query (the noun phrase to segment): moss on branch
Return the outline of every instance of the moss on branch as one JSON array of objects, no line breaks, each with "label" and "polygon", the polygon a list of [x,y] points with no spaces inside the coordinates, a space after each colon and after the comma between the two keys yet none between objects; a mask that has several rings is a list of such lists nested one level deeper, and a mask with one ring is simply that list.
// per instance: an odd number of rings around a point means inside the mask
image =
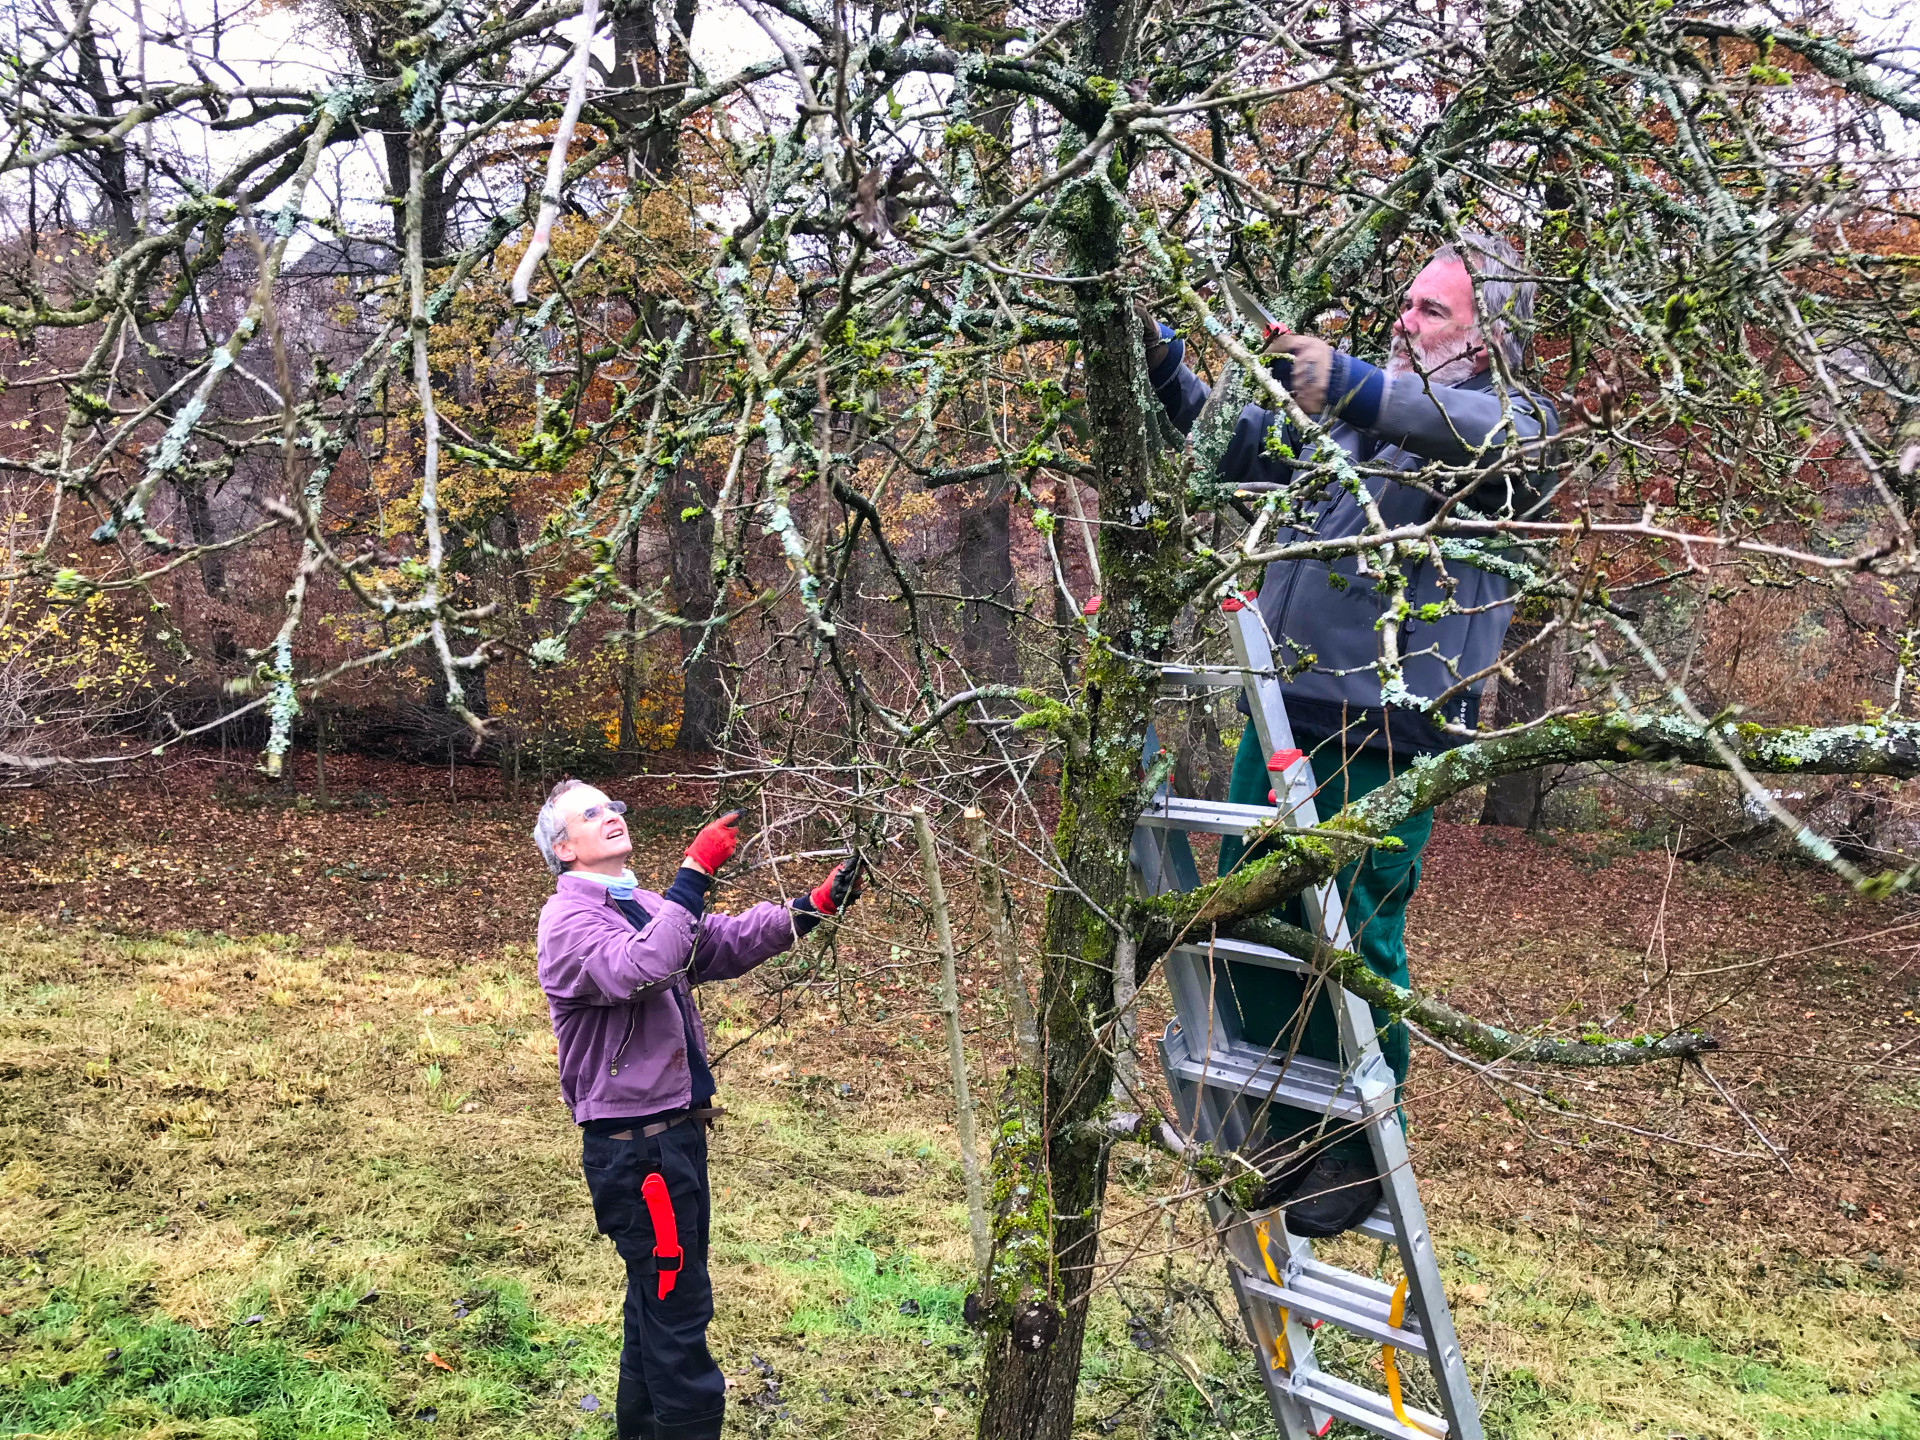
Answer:
[{"label": "moss on branch", "polygon": [[1189,892],[1136,900],[1129,912],[1140,934],[1136,971],[1141,984],[1172,945],[1218,933],[1263,943],[1323,966],[1326,973],[1384,1012],[1416,1022],[1481,1059],[1570,1066],[1619,1066],[1680,1058],[1716,1048],[1712,1036],[1689,1032],[1615,1040],[1562,1041],[1505,1030],[1374,974],[1357,954],[1320,947],[1308,933],[1272,918],[1270,912],[1303,891],[1330,879],[1410,817],[1480,783],[1546,765],[1612,760],[1667,761],[1719,769],[1723,762],[1715,738],[1751,770],[1759,773],[1920,775],[1920,724],[1902,721],[1820,728],[1723,724],[1714,731],[1672,716],[1607,713],[1560,718],[1523,732],[1419,758],[1391,782],[1350,805],[1311,832],[1273,828],[1249,836],[1268,853],[1232,874]]},{"label": "moss on branch", "polygon": [[1322,945],[1307,931],[1267,916],[1242,921],[1231,931],[1235,938],[1266,945],[1315,964],[1321,972],[1396,1019],[1411,1020],[1477,1058],[1490,1062],[1505,1061],[1572,1067],[1622,1067],[1683,1058],[1719,1048],[1710,1034],[1682,1030],[1661,1036],[1640,1035],[1622,1039],[1559,1040],[1491,1025],[1439,1000],[1376,975],[1359,954]]},{"label": "moss on branch", "polygon": [[1136,902],[1141,931],[1139,958],[1142,975],[1180,937],[1229,927],[1272,909],[1309,887],[1326,881],[1408,818],[1476,785],[1534,768],[1594,761],[1667,761],[1722,769],[1714,737],[1732,750],[1749,770],[1760,773],[1869,774],[1906,778],[1920,775],[1920,722],[1886,721],[1871,725],[1772,728],[1728,722],[1713,731],[1676,716],[1612,712],[1559,718],[1522,732],[1415,759],[1394,781],[1365,796],[1309,832],[1270,829],[1248,837],[1271,851],[1260,861],[1197,890]]}]

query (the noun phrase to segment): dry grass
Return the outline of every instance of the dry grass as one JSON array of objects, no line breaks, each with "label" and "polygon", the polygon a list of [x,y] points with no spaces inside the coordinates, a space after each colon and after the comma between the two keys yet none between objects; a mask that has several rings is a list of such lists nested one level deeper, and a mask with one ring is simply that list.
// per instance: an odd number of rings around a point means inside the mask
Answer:
[{"label": "dry grass", "polygon": [[[524,949],[455,962],[274,938],[137,940],[23,921],[0,936],[0,1432],[135,1436],[610,1435],[621,1274],[611,1248],[594,1235],[573,1131],[555,1093],[552,1042]],[[817,998],[731,1054],[720,1072],[731,1117],[715,1135],[717,1352],[733,1380],[732,1433],[897,1437],[966,1434],[980,1360],[959,1316],[967,1265],[964,1214],[937,1048],[917,1019],[849,1026],[849,1013]],[[1469,1353],[1482,1370],[1491,1433],[1510,1436],[1917,1437],[1920,1306],[1898,1267],[1799,1261],[1777,1244],[1619,1227],[1602,1235],[1561,1218],[1503,1224],[1445,1178],[1430,1188]],[[1170,1224],[1154,1204],[1178,1180],[1164,1157],[1127,1150],[1111,1194],[1145,1255],[1101,1291],[1080,1411],[1092,1434],[1271,1433],[1219,1270],[1188,1207]],[[706,997],[717,1052],[756,1028],[757,992],[741,986]],[[1377,1371],[1377,1354],[1327,1339],[1325,1360],[1360,1375]],[[1346,1244],[1348,1263],[1373,1268],[1373,1247]]]}]

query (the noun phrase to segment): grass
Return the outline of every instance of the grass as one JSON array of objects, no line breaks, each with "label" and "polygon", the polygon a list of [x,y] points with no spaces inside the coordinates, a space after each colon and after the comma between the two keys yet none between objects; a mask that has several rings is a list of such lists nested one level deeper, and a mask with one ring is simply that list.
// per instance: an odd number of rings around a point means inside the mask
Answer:
[{"label": "grass", "polygon": [[[555,1094],[551,1036],[524,950],[452,964],[399,954],[191,936],[143,940],[27,924],[0,935],[0,1433],[138,1437],[611,1436],[622,1274],[610,1246],[594,1235],[573,1132]],[[980,1348],[960,1317],[969,1259],[958,1166],[939,1084],[939,1055],[902,1023],[868,1026],[815,1002],[736,1051],[720,1072],[731,1115],[714,1137],[716,1352],[732,1380],[731,1435],[956,1438],[972,1429]],[[1438,1185],[1429,1200],[1495,1436],[1909,1440],[1920,1435],[1920,1311],[1912,1279],[1892,1260],[1852,1266],[1659,1232],[1597,1234],[1466,1212]],[[1110,1188],[1115,1240],[1140,1239],[1143,1257],[1103,1286],[1093,1317],[1079,1414],[1089,1436],[1265,1435],[1272,1429],[1220,1270],[1190,1208],[1162,1210],[1178,1179],[1165,1157],[1128,1149]],[[755,1029],[750,990],[708,996],[717,1051]],[[1364,1380],[1378,1375],[1377,1351],[1322,1333],[1322,1363]],[[1371,1271],[1378,1248],[1349,1240],[1337,1258]]]}]

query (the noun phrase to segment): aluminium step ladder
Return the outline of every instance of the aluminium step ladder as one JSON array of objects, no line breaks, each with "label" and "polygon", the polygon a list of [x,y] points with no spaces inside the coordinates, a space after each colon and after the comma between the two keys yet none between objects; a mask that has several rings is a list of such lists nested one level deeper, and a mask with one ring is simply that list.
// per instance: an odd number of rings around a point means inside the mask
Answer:
[{"label": "aluminium step ladder", "polygon": [[[1234,1008],[1215,1005],[1215,969],[1228,960],[1316,977],[1314,967],[1274,948],[1218,937],[1174,947],[1163,962],[1177,1016],[1158,1042],[1164,1070],[1185,1137],[1229,1153],[1264,1133],[1264,1110],[1274,1103],[1326,1116],[1328,1127],[1364,1127],[1382,1179],[1383,1200],[1358,1231],[1398,1250],[1405,1275],[1395,1286],[1316,1261],[1309,1240],[1286,1231],[1283,1209],[1248,1216],[1218,1194],[1208,1202],[1228,1252],[1230,1275],[1282,1437],[1289,1440],[1325,1435],[1335,1417],[1383,1437],[1483,1440],[1479,1412],[1453,1327],[1400,1122],[1393,1075],[1380,1049],[1369,1006],[1338,985],[1331,995],[1346,1064],[1275,1053],[1238,1036]],[[1131,857],[1135,884],[1146,894],[1192,889],[1200,883],[1187,835],[1196,832],[1244,836],[1285,812],[1294,828],[1317,824],[1314,775],[1294,743],[1266,629],[1255,605],[1230,598],[1225,604],[1236,657],[1233,670],[1164,669],[1162,694],[1190,696],[1225,687],[1243,690],[1281,805],[1251,806],[1176,798],[1164,784],[1135,829]],[[1382,1346],[1385,1394],[1320,1371],[1313,1352],[1313,1329],[1324,1322]],[[1312,928],[1337,948],[1352,948],[1338,890],[1331,881],[1302,896]],[[1432,1415],[1404,1402],[1398,1367],[1400,1356],[1424,1358],[1436,1379],[1444,1415]],[[1158,749],[1150,732],[1146,760]]]}]

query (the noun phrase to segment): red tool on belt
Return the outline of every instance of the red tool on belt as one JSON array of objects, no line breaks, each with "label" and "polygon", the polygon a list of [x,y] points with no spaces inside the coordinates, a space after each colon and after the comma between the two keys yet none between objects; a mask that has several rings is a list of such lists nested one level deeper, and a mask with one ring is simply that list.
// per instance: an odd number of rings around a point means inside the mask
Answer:
[{"label": "red tool on belt", "polygon": [[[676,1220],[665,1182],[660,1173],[646,1175],[642,1185],[642,1195],[654,1229],[655,1243],[653,1252],[658,1272],[658,1298],[664,1299],[671,1293],[684,1263],[683,1252],[678,1240]],[[673,1268],[666,1268],[670,1260]]]}]

